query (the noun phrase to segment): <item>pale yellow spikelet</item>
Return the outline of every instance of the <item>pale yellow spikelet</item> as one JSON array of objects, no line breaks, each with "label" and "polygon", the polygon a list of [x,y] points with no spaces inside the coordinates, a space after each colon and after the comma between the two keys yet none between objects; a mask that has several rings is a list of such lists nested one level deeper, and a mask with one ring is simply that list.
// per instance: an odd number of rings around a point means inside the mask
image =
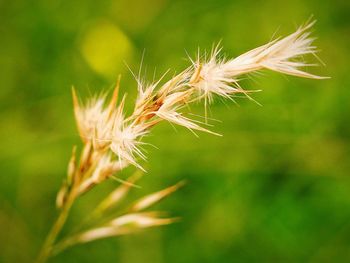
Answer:
[{"label": "pale yellow spikelet", "polygon": [[139,116],[143,114],[145,110],[146,111],[149,104],[154,98],[155,97],[155,93],[154,92],[156,88],[158,83],[153,83],[148,85],[144,85],[139,79],[138,81],[138,96],[135,103],[134,111],[133,115],[135,116]]},{"label": "pale yellow spikelet", "polygon": [[321,79],[326,78],[305,72],[301,68],[314,65],[306,63],[303,59],[303,56],[309,54],[315,54],[317,51],[316,47],[312,45],[314,38],[311,39],[309,29],[314,25],[315,21],[298,28],[295,32],[284,38],[274,40],[262,46],[247,52],[234,59],[230,60],[223,65],[224,70],[229,75],[234,77],[264,68],[290,75],[301,77],[317,79]]},{"label": "pale yellow spikelet", "polygon": [[187,90],[188,82],[187,84],[188,81],[191,77],[191,68],[188,68],[173,77],[163,85],[161,87],[159,90],[157,95],[162,102],[168,95],[181,91],[186,90]]},{"label": "pale yellow spikelet", "polygon": [[184,127],[192,131],[195,130],[206,132],[216,135],[220,135],[213,132],[201,126],[196,123],[202,123],[200,122],[186,117],[180,112],[178,110],[183,107],[184,103],[188,100],[191,94],[192,90],[184,91],[174,93],[169,95],[165,98],[163,103],[161,107],[154,113],[156,115],[160,118],[166,120],[170,122]]},{"label": "pale yellow spikelet", "polygon": [[145,209],[148,208],[156,203],[157,203],[169,195],[176,191],[181,187],[183,186],[185,182],[181,180],[181,182],[157,192],[148,195],[135,202],[135,204],[131,207],[131,211],[140,211]]},{"label": "pale yellow spikelet", "polygon": [[72,150],[72,153],[71,158],[68,165],[67,170],[67,178],[68,184],[71,184],[74,179],[76,170],[77,168],[76,151],[77,147],[75,145]]},{"label": "pale yellow spikelet", "polygon": [[113,125],[113,119],[112,114],[109,108],[105,106],[106,95],[97,96],[90,99],[84,105],[80,105],[77,99],[75,91],[73,90],[74,110],[79,133],[83,141],[86,143],[90,141],[92,142],[95,149],[103,149],[108,146],[110,142],[111,132]]},{"label": "pale yellow spikelet", "polygon": [[217,45],[213,50],[211,55],[208,61],[200,62],[199,58],[193,65],[195,69],[193,76],[189,84],[195,89],[198,94],[198,99],[204,98],[205,102],[205,106],[213,101],[213,96],[215,95],[220,96],[229,100],[233,94],[242,92],[242,91],[237,84],[236,86],[237,80],[228,74],[227,73],[224,68],[224,61],[219,59],[218,57],[221,50]]},{"label": "pale yellow spikelet", "polygon": [[64,181],[56,196],[56,207],[59,209],[61,209],[63,206],[66,200],[66,198],[68,191],[68,186],[66,181]]},{"label": "pale yellow spikelet", "polygon": [[89,141],[85,143],[81,153],[80,160],[79,170],[82,172],[84,172],[91,164],[91,157],[94,152],[91,141]]},{"label": "pale yellow spikelet", "polygon": [[136,158],[139,157],[142,159],[146,159],[146,156],[142,152],[140,148],[144,143],[140,141],[143,136],[147,135],[148,131],[146,126],[142,124],[138,124],[132,123],[133,124],[128,124],[124,117],[123,111],[126,97],[124,96],[115,113],[113,125],[110,136],[110,150],[117,156],[120,161],[125,161],[136,166],[141,169],[144,169],[137,162]]},{"label": "pale yellow spikelet", "polygon": [[103,226],[105,227],[101,227],[89,230],[79,235],[68,241],[65,241],[68,243],[72,242],[73,244],[90,242],[98,239],[110,237],[128,233],[126,230],[113,227],[109,226]]},{"label": "pale yellow spikelet", "polygon": [[148,131],[139,125],[135,126],[131,126],[122,127],[118,129],[114,129],[112,140],[110,147],[111,151],[118,156],[119,160],[127,162],[137,167],[142,170],[143,170],[142,166],[137,162],[137,156],[145,161],[146,157],[141,150],[140,146],[144,144],[141,140],[142,137],[148,134]]},{"label": "pale yellow spikelet", "polygon": [[177,218],[163,218],[158,216],[162,215],[158,212],[145,212],[139,213],[127,214],[114,219],[105,225],[100,227],[94,228],[90,230],[84,232],[66,241],[68,243],[73,243],[72,246],[75,243],[84,243],[93,241],[99,239],[128,234],[132,233],[145,228],[155,227],[170,224],[178,220]]},{"label": "pale yellow spikelet", "polygon": [[91,172],[86,174],[89,176],[85,176],[82,181],[79,185],[79,188],[78,193],[80,194],[85,192],[95,185],[96,185],[110,177],[115,173],[121,170],[127,166],[127,163],[124,162],[119,160],[114,160],[111,154],[108,152],[98,157],[98,158],[95,162],[94,166],[91,167]]},{"label": "pale yellow spikelet", "polygon": [[119,203],[128,193],[132,187],[133,187],[135,182],[142,176],[141,172],[137,171],[136,173],[129,177],[127,181],[123,182],[102,201],[96,209],[97,213],[102,213],[112,207]]},{"label": "pale yellow spikelet", "polygon": [[124,215],[117,218],[113,220],[108,224],[115,227],[123,227],[121,226],[132,228],[145,228],[163,225],[169,224],[173,223],[176,219],[172,218],[162,218],[159,216],[163,213],[157,212],[144,212],[140,213],[133,213]]},{"label": "pale yellow spikelet", "polygon": [[76,169],[77,169],[76,152],[76,146],[74,146],[72,150],[72,154],[67,168],[67,178],[63,183],[56,197],[56,207],[60,209],[61,208],[62,208],[66,200],[67,195],[70,187],[75,179]]},{"label": "pale yellow spikelet", "polygon": [[313,65],[305,62],[303,56],[310,54],[314,55],[317,51],[315,46],[311,45],[314,39],[310,37],[310,32],[308,32],[315,22],[312,22],[298,28],[295,32],[284,38],[274,40],[264,45],[249,51],[231,60],[219,59],[220,48],[216,45],[208,61],[201,62],[200,59],[193,63],[195,70],[191,79],[190,84],[199,94],[199,99],[204,98],[206,103],[211,103],[213,99],[213,95],[217,95],[224,98],[228,98],[237,93],[244,93],[246,96],[248,92],[243,90],[238,83],[240,76],[249,73],[263,69],[268,69],[290,75],[301,77],[317,79],[321,79],[325,78],[304,71],[302,68]]}]

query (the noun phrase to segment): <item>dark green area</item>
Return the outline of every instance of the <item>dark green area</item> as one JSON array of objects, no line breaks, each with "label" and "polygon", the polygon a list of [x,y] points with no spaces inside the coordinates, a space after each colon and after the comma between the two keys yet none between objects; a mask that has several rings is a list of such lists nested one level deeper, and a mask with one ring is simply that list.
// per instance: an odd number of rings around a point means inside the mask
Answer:
[{"label": "dark green area", "polygon": [[[146,141],[155,145],[160,149],[147,148],[149,159],[144,165],[149,172],[141,181],[142,189],[135,189],[136,195],[146,194],[172,184],[184,178],[188,180],[188,185],[157,207],[182,217],[182,222],[130,236],[103,240],[75,247],[54,258],[50,262],[88,262],[162,263],[202,262],[350,262],[350,103],[350,73],[349,69],[350,49],[350,1],[227,1],[196,0],[192,1],[143,0],[27,1],[0,1],[0,172],[0,262],[32,262],[56,214],[54,203],[56,193],[64,176],[72,145],[79,144],[72,111],[71,91],[73,84],[81,94],[112,88],[118,73],[122,73],[122,91],[128,93],[130,107],[135,96],[136,85],[124,62],[137,72],[144,49],[145,76],[151,81],[155,67],[157,78],[169,68],[179,71],[188,65],[186,52],[194,56],[198,48],[210,50],[212,44],[222,40],[223,51],[229,58],[269,41],[274,33],[285,36],[313,15],[318,21],[315,27],[316,44],[321,51],[319,55],[327,66],[309,69],[315,74],[332,76],[330,80],[308,80],[267,72],[262,75],[253,75],[242,81],[242,85],[249,89],[263,89],[253,96],[263,107],[245,99],[238,100],[238,105],[218,100],[211,108],[212,117],[223,121],[214,125],[223,138],[201,133],[199,139],[183,128],[174,129],[165,123],[156,128]],[[115,74],[99,74],[88,64],[81,50],[86,35],[100,21],[106,21],[120,30],[127,38],[131,47],[128,55],[117,57]],[[89,198],[91,205],[84,203],[77,207],[69,226],[85,215],[107,188],[111,189],[117,182],[107,182],[108,187],[96,189]],[[203,111],[200,105],[192,108],[197,114]],[[102,38],[95,41],[102,43],[109,38]]]}]

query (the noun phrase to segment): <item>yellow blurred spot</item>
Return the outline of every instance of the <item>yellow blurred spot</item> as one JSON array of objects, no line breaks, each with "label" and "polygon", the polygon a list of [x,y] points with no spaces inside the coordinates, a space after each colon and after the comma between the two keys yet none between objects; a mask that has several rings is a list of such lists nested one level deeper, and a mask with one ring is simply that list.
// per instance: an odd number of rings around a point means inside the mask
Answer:
[{"label": "yellow blurred spot", "polygon": [[124,61],[128,60],[132,53],[132,45],[128,37],[115,25],[106,21],[102,21],[95,24],[90,28],[87,31],[83,37],[81,45],[81,51],[83,56],[91,68],[101,74],[110,77],[114,77],[122,67]]}]

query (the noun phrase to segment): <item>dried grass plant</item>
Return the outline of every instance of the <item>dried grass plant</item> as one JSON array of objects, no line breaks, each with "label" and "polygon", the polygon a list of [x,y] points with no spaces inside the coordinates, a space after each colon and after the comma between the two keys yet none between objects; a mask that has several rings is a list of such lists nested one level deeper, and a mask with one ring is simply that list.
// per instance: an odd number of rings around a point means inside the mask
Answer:
[{"label": "dried grass plant", "polygon": [[300,27],[293,33],[283,38],[279,38],[245,53],[233,59],[226,59],[219,56],[221,50],[218,46],[214,48],[209,56],[198,56],[196,60],[191,60],[192,65],[163,84],[160,81],[146,85],[141,79],[137,78],[138,94],[133,111],[130,116],[125,116],[124,112],[125,96],[118,102],[120,78],[108,104],[106,94],[90,98],[84,103],[80,102],[73,88],[73,95],[74,111],[77,125],[83,145],[78,158],[76,147],[73,147],[72,156],[68,166],[67,177],[58,193],[56,203],[60,213],[45,241],[37,259],[38,263],[46,262],[48,258],[75,244],[88,242],[103,238],[128,234],[145,228],[169,224],[177,219],[164,217],[164,213],[145,210],[178,189],[183,182],[147,196],[135,202],[125,211],[113,218],[108,217],[108,212],[116,208],[117,204],[124,198],[140,176],[135,174],[122,183],[111,193],[90,213],[88,228],[66,237],[57,240],[72,207],[76,200],[95,186],[102,183],[108,179],[114,178],[120,181],[116,175],[129,165],[133,165],[139,169],[144,170],[141,163],[146,157],[142,148],[145,144],[142,139],[150,133],[153,126],[164,120],[185,127],[195,134],[196,131],[208,132],[216,135],[220,135],[208,129],[207,119],[203,122],[187,117],[183,110],[186,105],[194,102],[203,101],[206,109],[216,96],[232,100],[236,96],[242,94],[251,99],[249,95],[250,91],[244,90],[239,83],[241,76],[265,69],[299,77],[318,79],[325,78],[303,71],[304,67],[314,65],[306,63],[303,57],[309,54],[316,55],[316,47],[312,45],[314,39],[310,37],[310,30],[314,22]]}]

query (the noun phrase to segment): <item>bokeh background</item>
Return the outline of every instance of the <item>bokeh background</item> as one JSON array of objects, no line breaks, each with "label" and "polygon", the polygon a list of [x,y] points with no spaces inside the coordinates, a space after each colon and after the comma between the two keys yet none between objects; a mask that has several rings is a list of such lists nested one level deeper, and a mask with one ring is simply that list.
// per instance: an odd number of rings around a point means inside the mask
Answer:
[{"label": "bokeh background", "polygon": [[[284,76],[271,72],[250,76],[242,81],[244,88],[264,90],[253,95],[264,107],[245,99],[238,100],[238,104],[218,101],[211,107],[211,116],[222,121],[215,124],[215,131],[222,133],[223,137],[201,134],[199,139],[181,127],[175,130],[164,122],[145,140],[159,148],[147,147],[149,159],[144,165],[149,172],[140,182],[142,189],[135,189],[133,195],[138,196],[160,189],[183,179],[188,179],[188,185],[157,207],[182,217],[181,222],[165,227],[147,230],[136,235],[103,240],[75,247],[54,258],[49,262],[112,262],[129,263],[150,262],[154,263],[209,262],[350,262],[350,107],[349,40],[350,32],[350,1],[295,0],[291,1],[200,0],[186,1],[154,0],[49,1],[45,0],[27,1],[0,1],[0,166],[0,262],[32,262],[56,214],[54,203],[56,193],[64,176],[72,145],[80,143],[73,117],[70,86],[74,85],[82,96],[112,88],[119,73],[122,73],[122,91],[129,93],[127,105],[131,106],[136,94],[135,82],[126,66],[137,72],[144,51],[143,73],[148,80],[159,77],[169,68],[177,72],[189,65],[187,53],[194,56],[198,48],[209,50],[214,42],[222,41],[224,53],[231,57],[269,41],[274,34],[283,35],[291,32],[313,15],[318,21],[315,27],[316,44],[321,51],[319,55],[327,66],[309,69],[314,73],[331,76],[330,80],[317,81]],[[79,222],[105,193],[118,184],[111,181],[93,191],[76,206],[67,227]],[[193,112],[203,113],[203,106],[194,106]],[[132,173],[130,168],[122,176]]]}]

